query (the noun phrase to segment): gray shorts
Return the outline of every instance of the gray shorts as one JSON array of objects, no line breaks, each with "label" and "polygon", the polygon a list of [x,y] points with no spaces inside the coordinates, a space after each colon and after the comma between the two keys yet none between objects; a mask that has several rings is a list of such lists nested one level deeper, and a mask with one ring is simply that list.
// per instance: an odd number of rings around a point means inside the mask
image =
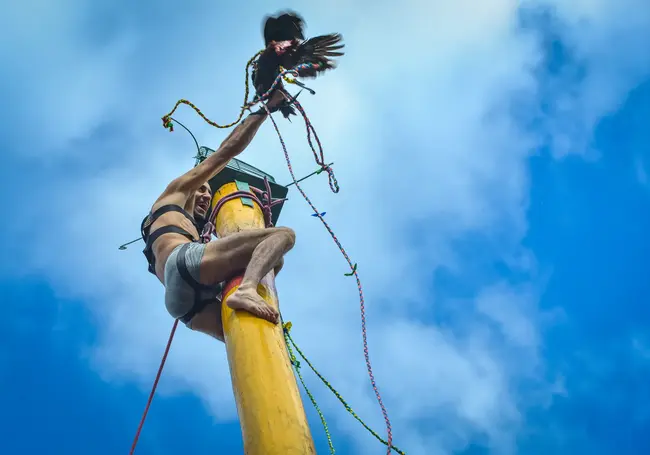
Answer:
[{"label": "gray shorts", "polygon": [[172,317],[179,319],[191,328],[191,321],[194,316],[202,311],[208,304],[215,303],[221,299],[222,284],[209,286],[200,284],[200,265],[207,244],[192,242],[177,246],[169,256],[165,265],[164,275],[165,283],[165,306]]}]

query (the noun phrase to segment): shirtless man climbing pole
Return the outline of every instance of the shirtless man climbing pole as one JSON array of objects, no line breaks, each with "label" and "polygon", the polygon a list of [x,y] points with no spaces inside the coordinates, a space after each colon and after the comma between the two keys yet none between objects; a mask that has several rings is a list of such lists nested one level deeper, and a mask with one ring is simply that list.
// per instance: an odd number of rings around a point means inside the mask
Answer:
[{"label": "shirtless man climbing pole", "polygon": [[[172,181],[154,203],[149,216],[143,222],[142,231],[146,245],[144,253],[149,263],[149,271],[155,274],[165,286],[165,304],[169,313],[183,322],[191,329],[205,333],[223,341],[223,333],[219,295],[224,281],[245,270],[241,285],[227,300],[228,306],[236,310],[243,310],[273,323],[278,323],[279,317],[277,310],[267,304],[257,292],[258,283],[272,269],[279,271],[282,265],[283,257],[294,245],[295,235],[291,229],[282,227],[242,231],[204,244],[199,242],[199,234],[193,214],[203,218],[207,214],[212,196],[207,182],[224,168],[230,160],[238,155],[247,147],[268,115],[263,109],[242,121],[223,142],[218,150],[190,171]],[[277,89],[266,105],[271,109],[281,104],[285,98]]]}]

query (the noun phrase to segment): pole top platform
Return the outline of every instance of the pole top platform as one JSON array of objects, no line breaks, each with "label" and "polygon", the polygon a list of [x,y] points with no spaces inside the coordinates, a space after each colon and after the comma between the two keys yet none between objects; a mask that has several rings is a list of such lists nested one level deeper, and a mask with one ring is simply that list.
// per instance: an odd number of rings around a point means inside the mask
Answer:
[{"label": "pole top platform", "polygon": [[[278,184],[272,176],[240,160],[233,158],[226,166],[225,168],[209,181],[210,186],[213,194],[222,186],[227,183],[236,181],[243,182],[260,189],[265,190],[264,179],[266,177],[270,185],[272,198],[285,198],[288,192],[288,188],[282,185]],[[199,164],[215,151],[202,145],[196,158],[195,166]],[[276,225],[284,202],[283,202],[271,208],[273,225]]]}]

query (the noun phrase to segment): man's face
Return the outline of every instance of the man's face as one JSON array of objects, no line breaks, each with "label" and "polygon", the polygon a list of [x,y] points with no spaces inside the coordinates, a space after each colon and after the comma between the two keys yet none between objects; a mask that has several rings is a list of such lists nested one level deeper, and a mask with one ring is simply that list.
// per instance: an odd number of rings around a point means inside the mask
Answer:
[{"label": "man's face", "polygon": [[199,218],[204,219],[209,209],[212,197],[211,189],[208,183],[204,183],[195,193],[195,205],[194,214],[195,218]]}]

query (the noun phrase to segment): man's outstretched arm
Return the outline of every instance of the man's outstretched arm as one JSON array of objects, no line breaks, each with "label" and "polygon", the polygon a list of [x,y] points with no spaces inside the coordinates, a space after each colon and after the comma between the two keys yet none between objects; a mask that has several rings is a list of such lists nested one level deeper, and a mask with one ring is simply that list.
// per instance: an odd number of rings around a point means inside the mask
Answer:
[{"label": "man's outstretched arm", "polygon": [[[266,111],[262,108],[259,113],[249,115],[242,122],[236,126],[223,142],[217,150],[198,165],[180,177],[171,182],[167,191],[180,191],[190,193],[195,191],[203,184],[208,181],[223,169],[229,161],[241,153],[248,146],[267,117]],[[269,102],[267,107],[271,108],[285,99],[278,89],[276,90]]]}]

